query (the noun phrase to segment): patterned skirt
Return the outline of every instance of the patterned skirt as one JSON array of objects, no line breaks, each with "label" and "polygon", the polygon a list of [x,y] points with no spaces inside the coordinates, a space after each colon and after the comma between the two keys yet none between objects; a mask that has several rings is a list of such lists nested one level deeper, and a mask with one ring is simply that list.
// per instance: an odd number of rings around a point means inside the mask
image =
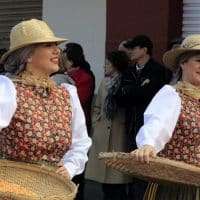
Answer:
[{"label": "patterned skirt", "polygon": [[145,193],[143,200],[200,200],[200,189],[197,187],[185,185],[177,184],[172,184],[160,185],[156,183],[149,183],[148,187]]}]

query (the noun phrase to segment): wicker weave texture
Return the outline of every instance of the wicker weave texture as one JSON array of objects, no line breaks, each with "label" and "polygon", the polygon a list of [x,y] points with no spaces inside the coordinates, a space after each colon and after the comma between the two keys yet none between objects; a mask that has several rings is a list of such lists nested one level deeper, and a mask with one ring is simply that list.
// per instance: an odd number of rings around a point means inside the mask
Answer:
[{"label": "wicker weave texture", "polygon": [[0,160],[0,199],[6,199],[6,198],[14,200],[50,200],[73,200],[76,194],[77,188],[72,182],[67,180],[63,178],[59,175],[55,173],[55,168],[51,167],[44,166],[40,166],[32,164],[14,162],[5,160]]},{"label": "wicker weave texture", "polygon": [[184,184],[189,185],[200,186],[200,168],[195,166],[183,163],[184,162],[175,161],[163,158],[158,157],[154,158],[151,158],[149,163],[142,163],[138,161],[132,156],[128,153],[114,152],[112,153],[106,152],[99,154],[99,158],[104,160],[107,166],[119,171],[123,173],[126,173],[132,176],[137,177],[141,179],[147,180],[155,182],[170,183],[170,182]]}]

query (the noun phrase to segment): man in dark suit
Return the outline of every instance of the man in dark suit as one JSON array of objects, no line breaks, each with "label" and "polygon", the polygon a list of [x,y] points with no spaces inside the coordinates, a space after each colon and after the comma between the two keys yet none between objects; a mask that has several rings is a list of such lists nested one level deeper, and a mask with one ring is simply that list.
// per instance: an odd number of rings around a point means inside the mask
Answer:
[{"label": "man in dark suit", "polygon": [[[139,129],[143,124],[143,114],[146,108],[154,96],[163,85],[169,83],[171,77],[171,73],[162,65],[155,61],[152,57],[153,44],[151,40],[147,36],[143,35],[139,35],[127,41],[124,45],[128,50],[132,60],[135,64],[129,67],[129,68],[122,76],[122,81],[120,86],[115,96],[116,99],[119,105],[126,108],[126,127],[127,141],[130,151],[136,149],[136,143],[135,138],[137,133]],[[140,181],[135,179],[131,186],[130,195],[130,199],[138,200],[142,200],[147,184],[146,182]]]}]

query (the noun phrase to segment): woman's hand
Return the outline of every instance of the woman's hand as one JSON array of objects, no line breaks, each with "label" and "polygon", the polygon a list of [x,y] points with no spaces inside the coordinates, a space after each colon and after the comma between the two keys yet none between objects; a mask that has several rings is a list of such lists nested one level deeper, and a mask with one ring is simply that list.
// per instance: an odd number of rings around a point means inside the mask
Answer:
[{"label": "woman's hand", "polygon": [[69,180],[71,179],[70,176],[70,175],[67,169],[64,167],[63,162],[64,161],[62,161],[58,163],[59,168],[56,170],[56,174],[57,173],[61,175]]},{"label": "woman's hand", "polygon": [[143,147],[135,150],[131,152],[131,156],[132,155],[139,161],[149,163],[149,158],[152,157],[156,157],[156,150],[153,146],[149,145],[144,145]]}]

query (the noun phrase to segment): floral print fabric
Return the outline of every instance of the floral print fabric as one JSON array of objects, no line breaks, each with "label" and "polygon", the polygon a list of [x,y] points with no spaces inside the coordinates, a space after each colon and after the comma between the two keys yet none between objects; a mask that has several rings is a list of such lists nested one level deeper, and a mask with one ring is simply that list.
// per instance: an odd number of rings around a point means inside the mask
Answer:
[{"label": "floral print fabric", "polygon": [[175,129],[171,139],[170,140],[165,146],[164,150],[162,150],[159,154],[159,156],[166,157],[170,159],[181,161],[183,161],[187,163],[196,165],[200,166],[200,105],[200,101],[180,92],[179,92],[181,99],[182,103],[181,108],[181,113]]},{"label": "floral print fabric", "polygon": [[63,156],[68,150],[71,143],[72,137],[71,130],[72,114],[69,94],[64,88],[58,87],[53,87],[47,97],[43,97],[36,92],[34,86],[30,86],[20,83],[16,83],[17,97],[17,109],[9,127],[3,129],[0,133],[0,155],[5,158],[20,161],[35,162],[40,161],[47,161],[52,163],[60,161]]}]

